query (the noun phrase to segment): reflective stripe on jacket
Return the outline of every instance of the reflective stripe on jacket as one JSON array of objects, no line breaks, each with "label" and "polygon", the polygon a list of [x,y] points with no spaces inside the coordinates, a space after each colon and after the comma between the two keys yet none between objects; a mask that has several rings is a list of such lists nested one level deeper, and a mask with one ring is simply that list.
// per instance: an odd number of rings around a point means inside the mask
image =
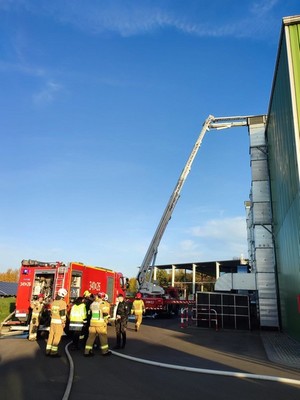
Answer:
[{"label": "reflective stripe on jacket", "polygon": [[70,322],[69,326],[69,330],[72,331],[81,331],[82,328],[84,324],[82,323],[84,322]]}]

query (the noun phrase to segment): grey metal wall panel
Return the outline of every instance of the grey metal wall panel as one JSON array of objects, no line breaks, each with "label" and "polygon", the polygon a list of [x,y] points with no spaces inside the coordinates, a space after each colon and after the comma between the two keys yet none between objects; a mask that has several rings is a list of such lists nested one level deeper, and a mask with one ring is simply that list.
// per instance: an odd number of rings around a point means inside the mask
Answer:
[{"label": "grey metal wall panel", "polygon": [[257,273],[256,276],[257,287],[259,292],[259,299],[263,298],[274,299],[276,298],[276,285],[275,274],[273,273]]},{"label": "grey metal wall panel", "polygon": [[272,218],[271,207],[270,202],[267,202],[263,203],[254,203],[253,206],[253,223],[256,224],[271,224],[272,222]]},{"label": "grey metal wall panel", "polygon": [[251,161],[260,160],[266,160],[267,158],[266,150],[265,146],[261,146],[257,147],[251,147],[250,150],[250,157]]},{"label": "grey metal wall panel", "polygon": [[252,201],[255,202],[265,202],[270,200],[270,194],[269,185],[268,181],[253,181],[252,184]]},{"label": "grey metal wall panel", "polygon": [[265,132],[264,127],[258,127],[260,128],[255,128],[251,129],[250,136],[250,147],[260,146],[265,145],[266,141],[265,140]]},{"label": "grey metal wall panel", "polygon": [[276,299],[265,299],[261,298],[259,302],[260,318],[260,323],[262,327],[275,327],[279,326],[278,315],[278,310],[277,312],[278,307]]},{"label": "grey metal wall panel", "polygon": [[255,253],[255,259],[256,268],[257,272],[275,272],[275,258],[274,249],[272,248],[256,248]]},{"label": "grey metal wall panel", "polygon": [[271,229],[271,225],[264,226],[258,225],[254,228],[255,247],[257,248],[262,247],[267,247],[272,248],[273,246],[273,242]]},{"label": "grey metal wall panel", "polygon": [[251,166],[252,180],[255,181],[261,181],[268,180],[268,167],[267,160],[257,160],[255,161],[251,161]]}]

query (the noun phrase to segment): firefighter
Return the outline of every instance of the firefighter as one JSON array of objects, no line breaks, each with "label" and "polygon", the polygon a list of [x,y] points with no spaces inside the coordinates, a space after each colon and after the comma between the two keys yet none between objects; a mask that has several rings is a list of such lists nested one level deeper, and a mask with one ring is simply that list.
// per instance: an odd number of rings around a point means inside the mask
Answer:
[{"label": "firefighter", "polygon": [[107,356],[112,354],[110,350],[109,351],[107,332],[107,320],[106,305],[101,301],[102,294],[98,293],[95,297],[95,299],[90,306],[91,316],[89,329],[89,333],[85,347],[84,354],[85,357],[89,357],[94,356],[93,348],[95,340],[98,336],[100,342],[100,346],[101,352],[103,356]]},{"label": "firefighter", "polygon": [[60,357],[60,354],[58,352],[59,344],[64,331],[64,329],[66,322],[66,315],[67,305],[64,299],[67,294],[67,290],[63,288],[58,290],[57,296],[50,306],[51,318],[49,335],[46,347],[46,355],[54,357]]},{"label": "firefighter", "polygon": [[87,317],[86,306],[84,302],[83,301],[83,297],[78,297],[75,301],[71,309],[69,317],[70,320],[69,325],[69,331],[72,332],[72,340],[73,344],[71,348],[73,350],[79,350],[79,342],[80,338],[83,328],[87,321]]},{"label": "firefighter", "polygon": [[[107,324],[106,327],[106,335],[107,333],[107,326],[109,325],[110,315],[111,306],[109,302],[108,301],[108,296],[106,293],[102,292],[99,294],[101,298],[101,302],[100,304],[103,314],[104,320],[105,320]],[[99,337],[97,337],[94,343],[94,348],[99,348],[101,344],[99,342]]]},{"label": "firefighter", "polygon": [[108,295],[105,293],[101,293],[101,298],[102,302],[101,302],[104,318],[107,322],[108,323],[110,316],[110,310],[111,306],[109,302],[108,301]]},{"label": "firefighter", "polygon": [[115,349],[120,349],[121,347],[123,350],[126,344],[126,332],[128,319],[129,309],[127,304],[124,300],[124,296],[121,292],[118,296],[118,302],[116,308],[115,331],[116,329],[116,344]]},{"label": "firefighter", "polygon": [[84,299],[89,299],[91,297],[91,293],[87,290],[85,290],[83,294]]},{"label": "firefighter", "polygon": [[44,307],[44,294],[39,294],[37,299],[32,301],[30,304],[30,308],[32,309],[32,313],[31,318],[29,329],[29,335],[28,340],[32,341],[36,341],[37,339],[38,327],[39,327],[41,315],[43,311]]},{"label": "firefighter", "polygon": [[145,307],[144,302],[143,302],[141,293],[137,293],[134,301],[133,302],[131,310],[131,314],[135,315],[135,331],[138,331],[142,322],[142,317],[145,312]]},{"label": "firefighter", "polygon": [[91,320],[90,306],[94,300],[94,296],[87,290],[85,290],[83,294],[83,301],[85,305],[86,309],[87,317],[86,323],[84,325],[82,333],[84,337],[84,343],[86,343],[89,334],[90,318]]}]

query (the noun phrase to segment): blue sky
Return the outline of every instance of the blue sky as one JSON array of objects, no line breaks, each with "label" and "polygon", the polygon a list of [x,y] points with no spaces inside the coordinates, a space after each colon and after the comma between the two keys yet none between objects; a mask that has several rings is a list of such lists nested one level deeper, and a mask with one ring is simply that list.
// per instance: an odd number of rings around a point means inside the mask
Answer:
[{"label": "blue sky", "polygon": [[[136,275],[169,198],[207,115],[224,116],[266,114],[268,109],[282,20],[286,16],[299,14],[299,0],[113,0],[109,1],[95,0],[0,0],[0,118],[1,134],[0,161],[0,271],[19,268],[21,260],[30,258],[45,261],[79,261],[120,271],[131,278]],[[210,131],[205,137],[159,247],[157,264],[231,259],[247,253],[245,201],[249,198],[250,182],[249,138],[247,128],[235,128],[230,130]]]}]

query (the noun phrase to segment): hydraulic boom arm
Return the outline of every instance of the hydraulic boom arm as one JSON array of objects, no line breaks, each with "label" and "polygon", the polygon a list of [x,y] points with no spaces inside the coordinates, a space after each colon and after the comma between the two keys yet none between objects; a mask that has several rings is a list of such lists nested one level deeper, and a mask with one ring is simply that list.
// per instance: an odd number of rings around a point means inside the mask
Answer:
[{"label": "hydraulic boom arm", "polygon": [[[189,173],[193,162],[206,132],[209,128],[210,123],[214,120],[214,117],[210,115],[203,124],[203,127],[182,172],[166,207],[146,254],[143,261],[138,274],[137,279],[140,291],[148,293],[163,293],[163,289],[158,286],[154,285],[150,282],[145,280],[147,272],[150,266],[154,266],[159,244],[168,223],[171,218],[173,211],[180,196],[180,192]],[[151,281],[152,276],[150,278]]]},{"label": "hydraulic boom arm", "polygon": [[[203,139],[206,133],[210,128],[215,129],[222,129],[234,126],[240,126],[247,125],[246,121],[248,117],[234,117],[216,118],[210,114],[205,121],[199,136],[184,167],[165,209],[143,261],[140,267],[137,277],[139,291],[146,294],[163,294],[164,290],[159,286],[152,282],[152,276],[159,244],[178,200],[180,196],[180,193],[187,177],[191,169],[192,164],[201,145]],[[146,275],[150,269],[149,277]]]}]

